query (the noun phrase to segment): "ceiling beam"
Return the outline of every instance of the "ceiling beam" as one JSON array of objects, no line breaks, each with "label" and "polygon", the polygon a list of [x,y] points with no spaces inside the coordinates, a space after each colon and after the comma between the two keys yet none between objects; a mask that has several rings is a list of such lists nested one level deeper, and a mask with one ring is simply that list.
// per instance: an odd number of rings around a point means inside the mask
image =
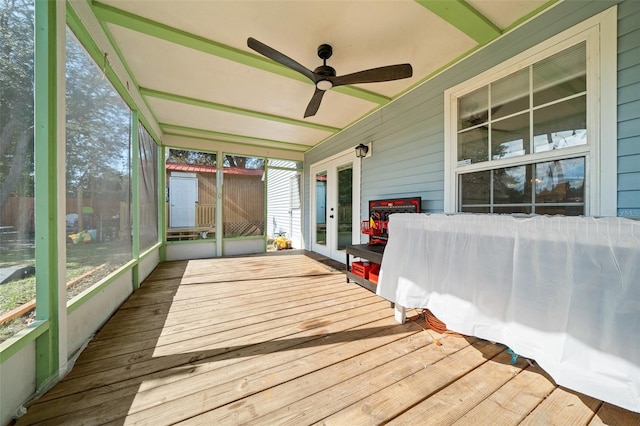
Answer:
[{"label": "ceiling beam", "polygon": [[502,32],[499,28],[483,15],[463,0],[450,0],[446,1],[440,0],[415,0],[424,7],[449,23],[480,44],[483,45],[500,36]]},{"label": "ceiling beam", "polygon": [[[297,72],[262,56],[219,43],[133,14],[93,0],[91,5],[95,14],[100,20],[186,47],[252,67],[313,85],[309,79]],[[331,89],[338,92],[382,105],[390,101],[389,97],[353,86],[341,86]]]},{"label": "ceiling beam", "polygon": [[332,133],[340,132],[340,128],[333,127],[302,120],[293,119],[286,117],[245,109],[198,99],[183,96],[159,91],[151,89],[140,87],[139,90],[142,95],[195,106],[205,108],[261,119],[297,126],[305,127]]},{"label": "ceiling beam", "polygon": [[192,137],[187,134],[172,133],[171,130],[176,131],[195,133],[204,135],[215,138],[216,141],[228,143],[241,143],[265,147],[271,147],[286,150],[301,152],[308,150],[312,146],[297,143],[253,137],[235,134],[226,133],[202,129],[188,127],[165,123],[159,123],[165,134],[171,134],[186,137]]}]

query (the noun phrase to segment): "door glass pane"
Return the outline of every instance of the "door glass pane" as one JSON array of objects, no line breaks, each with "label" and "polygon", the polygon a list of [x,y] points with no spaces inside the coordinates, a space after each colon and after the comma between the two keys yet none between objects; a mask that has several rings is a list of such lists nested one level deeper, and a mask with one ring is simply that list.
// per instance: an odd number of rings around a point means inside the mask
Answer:
[{"label": "door glass pane", "polygon": [[457,150],[458,154],[458,162],[468,164],[482,162],[488,160],[488,130],[487,126],[482,126],[482,127],[467,131],[458,134],[458,146]]},{"label": "door glass pane", "polygon": [[485,86],[460,98],[458,101],[458,130],[476,126],[477,125],[488,122],[488,86]]},{"label": "door glass pane", "polygon": [[353,194],[353,168],[351,163],[338,168],[338,204],[337,208],[338,240],[337,250],[344,250],[345,246],[351,244],[352,240],[352,216]]},{"label": "door glass pane", "polygon": [[327,232],[326,227],[326,216],[327,194],[327,174],[326,170],[321,172],[317,173],[315,177],[316,192],[316,243],[322,245],[326,245]]},{"label": "door glass pane", "polygon": [[522,165],[513,167],[497,169],[493,171],[494,204],[512,204],[531,203],[531,181],[530,177],[531,171],[531,166]]},{"label": "door glass pane", "polygon": [[533,105],[537,106],[586,91],[586,44],[583,42],[574,46],[537,63],[533,67]]},{"label": "door glass pane", "polygon": [[529,113],[522,114],[499,121],[492,124],[491,135],[491,144],[492,160],[524,155],[529,153]]},{"label": "door glass pane", "polygon": [[491,85],[491,92],[492,104],[491,108],[492,116],[492,120],[498,119],[518,112],[527,110],[529,107],[529,69],[526,68],[501,79]]},{"label": "door glass pane", "polygon": [[533,114],[534,148],[534,152],[540,152],[587,144],[586,119],[586,96],[579,97],[535,110]]}]

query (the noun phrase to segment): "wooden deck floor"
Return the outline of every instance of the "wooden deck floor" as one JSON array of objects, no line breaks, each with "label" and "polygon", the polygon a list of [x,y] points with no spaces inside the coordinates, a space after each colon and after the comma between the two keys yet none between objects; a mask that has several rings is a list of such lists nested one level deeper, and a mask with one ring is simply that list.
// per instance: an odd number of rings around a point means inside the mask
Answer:
[{"label": "wooden deck floor", "polygon": [[343,273],[300,253],[162,263],[99,332],[80,357],[69,375],[29,408],[17,424],[173,424],[234,425],[238,424],[291,425],[421,424],[562,425],[640,425],[640,416],[553,384],[541,369],[520,358],[514,367],[504,346],[477,339],[438,335],[424,330],[418,322],[396,323],[388,302],[352,283],[347,284]]}]

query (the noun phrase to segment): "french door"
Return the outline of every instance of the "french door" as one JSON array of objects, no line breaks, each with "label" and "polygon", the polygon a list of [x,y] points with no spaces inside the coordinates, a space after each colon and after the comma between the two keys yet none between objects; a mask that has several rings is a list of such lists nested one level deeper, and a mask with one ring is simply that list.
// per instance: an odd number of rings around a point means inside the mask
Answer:
[{"label": "french door", "polygon": [[360,243],[360,161],[355,155],[355,151],[351,151],[333,157],[323,162],[313,164],[310,168],[311,190],[311,234],[312,250],[338,261],[345,263],[345,254],[344,250],[347,245]]}]

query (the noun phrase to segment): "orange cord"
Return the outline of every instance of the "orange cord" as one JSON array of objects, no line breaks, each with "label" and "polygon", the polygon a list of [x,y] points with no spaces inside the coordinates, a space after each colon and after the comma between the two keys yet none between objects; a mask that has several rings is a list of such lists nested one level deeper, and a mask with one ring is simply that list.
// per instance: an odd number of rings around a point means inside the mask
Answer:
[{"label": "orange cord", "polygon": [[[444,335],[450,335],[456,337],[464,337],[464,335],[447,329],[446,324],[439,320],[431,311],[427,309],[423,309],[422,312],[418,311],[418,315],[408,318],[417,324],[426,331],[429,332],[429,329],[439,334]],[[427,328],[424,327],[419,323],[417,321],[420,317],[424,317]],[[435,338],[431,333],[429,333],[436,345],[441,346],[442,344],[439,339]]]}]

